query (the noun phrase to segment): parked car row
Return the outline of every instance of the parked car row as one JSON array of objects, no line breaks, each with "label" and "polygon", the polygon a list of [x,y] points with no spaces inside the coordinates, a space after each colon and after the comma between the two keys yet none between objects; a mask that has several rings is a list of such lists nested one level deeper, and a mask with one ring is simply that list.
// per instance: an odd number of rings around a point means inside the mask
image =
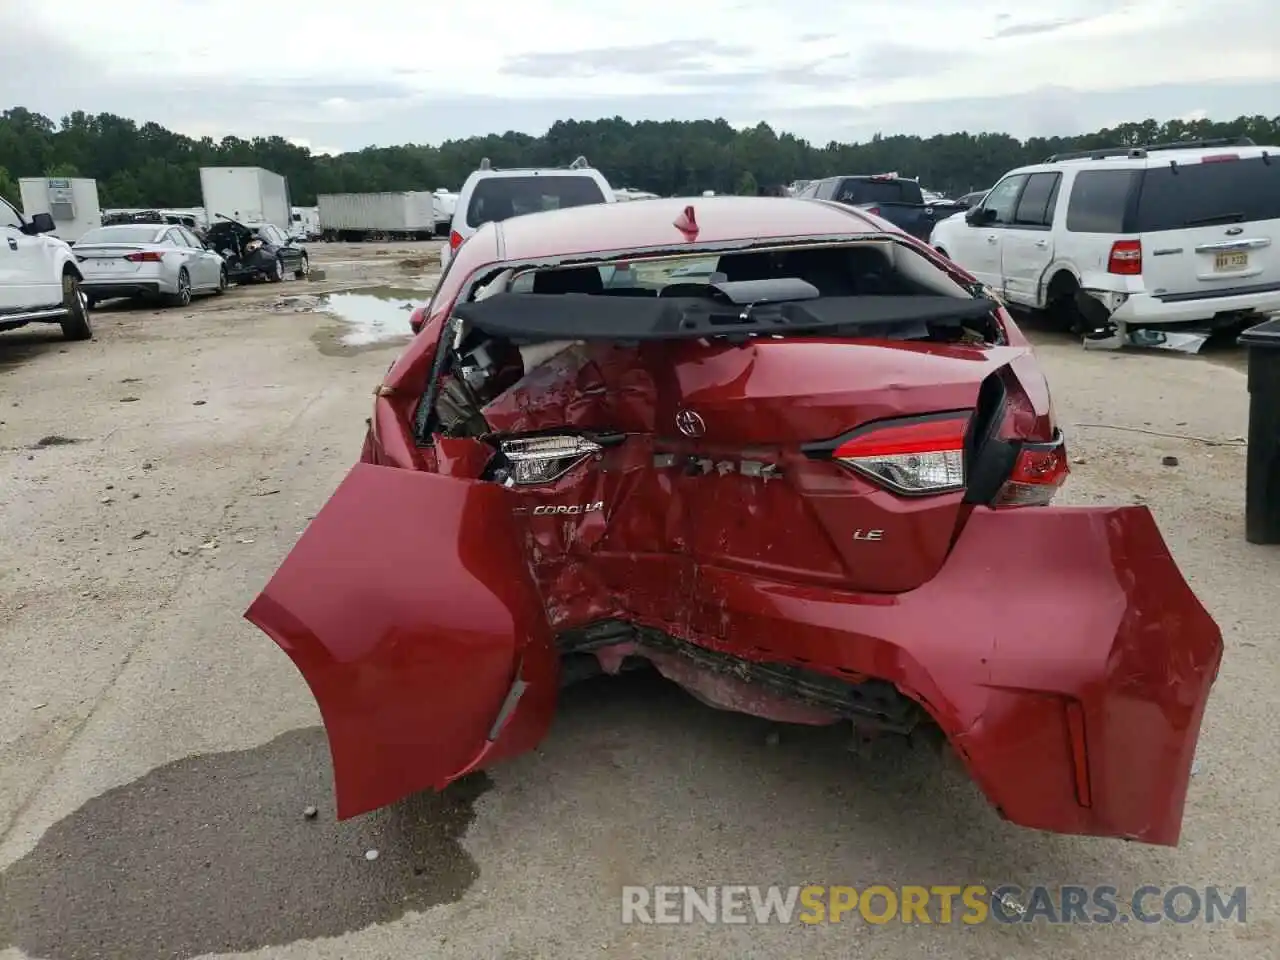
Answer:
[{"label": "parked car row", "polygon": [[105,299],[131,298],[185,307],[195,295],[223,293],[230,284],[261,280],[277,282],[289,274],[302,279],[310,272],[309,257],[297,238],[269,223],[251,224],[216,219],[205,234],[160,214],[133,213],[112,224],[89,229],[73,245],[51,234],[56,227],[50,215],[41,213],[29,219],[0,197],[0,332],[37,322],[58,323],[67,339],[87,339],[93,335],[89,311]]}]

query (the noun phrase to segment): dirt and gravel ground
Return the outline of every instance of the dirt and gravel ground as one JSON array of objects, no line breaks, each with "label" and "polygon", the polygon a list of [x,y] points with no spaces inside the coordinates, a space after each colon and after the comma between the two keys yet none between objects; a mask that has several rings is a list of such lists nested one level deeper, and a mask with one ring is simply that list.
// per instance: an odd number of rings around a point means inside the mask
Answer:
[{"label": "dirt and gravel ground", "polygon": [[[1280,549],[1246,545],[1241,531],[1247,396],[1240,358],[1231,349],[1200,357],[1090,353],[1045,333],[1037,337],[1076,462],[1065,499],[1074,503],[1143,501],[1151,506],[1188,578],[1224,628],[1228,650],[1206,721],[1181,847],[1171,850],[1038,834],[1002,824],[965,780],[925,754],[901,751],[855,759],[829,734],[786,730],[776,742],[767,723],[715,712],[651,679],[604,682],[572,690],[543,749],[445,792],[342,825],[333,823],[327,754],[312,699],[287,659],[240,615],[356,457],[373,389],[403,340],[385,338],[431,281],[435,245],[315,246],[326,281],[243,288],[184,310],[106,309],[95,314],[96,340],[66,345],[51,326],[0,334],[0,917],[0,958],[147,960],[241,953],[277,957],[831,957],[1004,956],[1265,957],[1277,950],[1280,798],[1273,732],[1280,676],[1274,596]],[[854,884],[1161,884],[1248,886],[1248,924],[1085,927],[919,926],[623,927],[618,920],[622,884],[849,883]],[[391,292],[346,294],[357,325],[326,314],[317,294],[371,285]]]}]

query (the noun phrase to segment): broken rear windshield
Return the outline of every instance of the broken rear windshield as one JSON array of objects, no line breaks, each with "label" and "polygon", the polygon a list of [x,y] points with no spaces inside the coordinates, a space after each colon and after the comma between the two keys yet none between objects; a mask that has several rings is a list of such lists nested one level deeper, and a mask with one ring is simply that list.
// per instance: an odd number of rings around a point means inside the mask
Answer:
[{"label": "broken rear windshield", "polygon": [[605,202],[605,196],[593,177],[578,175],[532,175],[525,177],[493,177],[480,180],[477,184],[467,209],[467,221],[470,226],[477,227],[488,222],[502,221],[514,216]]},{"label": "broken rear windshield", "polygon": [[1280,219],[1280,157],[1169,165],[1149,168],[1143,173],[1134,232],[1153,232],[1190,227]]}]

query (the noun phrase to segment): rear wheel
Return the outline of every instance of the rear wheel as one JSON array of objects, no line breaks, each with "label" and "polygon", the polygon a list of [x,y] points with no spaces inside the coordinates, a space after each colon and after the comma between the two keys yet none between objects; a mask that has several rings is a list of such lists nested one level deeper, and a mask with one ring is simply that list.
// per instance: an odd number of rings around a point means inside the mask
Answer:
[{"label": "rear wheel", "polygon": [[92,330],[89,318],[87,299],[80,287],[80,277],[69,271],[62,276],[63,302],[66,313],[60,324],[65,340],[86,340],[92,338]]},{"label": "rear wheel", "polygon": [[309,275],[309,259],[307,254],[303,253],[300,260],[299,265],[294,274],[296,279],[303,279]]},{"label": "rear wheel", "polygon": [[186,268],[181,268],[178,275],[177,286],[177,293],[172,295],[168,299],[170,304],[174,306],[184,307],[190,304],[191,300],[191,287],[189,274]]}]

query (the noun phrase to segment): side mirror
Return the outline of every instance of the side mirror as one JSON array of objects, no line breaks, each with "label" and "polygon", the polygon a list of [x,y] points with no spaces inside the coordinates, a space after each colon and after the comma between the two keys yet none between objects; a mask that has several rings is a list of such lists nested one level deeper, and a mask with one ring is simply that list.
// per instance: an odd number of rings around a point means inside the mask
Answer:
[{"label": "side mirror", "polygon": [[32,236],[53,232],[56,228],[55,222],[50,214],[46,213],[37,213],[32,216],[29,223],[23,227],[22,232]]},{"label": "side mirror", "polygon": [[964,216],[966,221],[969,225],[980,225],[986,222],[987,216],[985,209],[979,206],[969,207]]}]

